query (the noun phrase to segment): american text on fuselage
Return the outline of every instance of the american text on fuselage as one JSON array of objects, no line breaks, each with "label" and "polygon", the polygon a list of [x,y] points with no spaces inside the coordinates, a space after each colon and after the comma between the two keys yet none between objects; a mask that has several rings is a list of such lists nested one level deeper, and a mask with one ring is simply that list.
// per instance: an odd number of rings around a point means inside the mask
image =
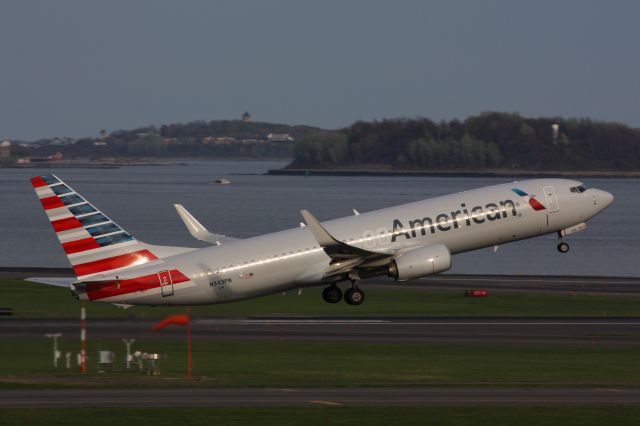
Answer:
[{"label": "american text on fuselage", "polygon": [[462,222],[470,227],[472,223],[481,224],[487,221],[495,221],[510,216],[517,216],[516,203],[512,200],[504,200],[497,203],[489,203],[484,206],[478,206],[468,209],[465,203],[460,204],[460,209],[451,212],[450,215],[446,213],[441,213],[435,216],[435,220],[430,217],[425,217],[408,221],[409,229],[406,229],[400,219],[393,219],[393,228],[391,242],[395,242],[399,236],[403,236],[408,239],[416,237],[418,229],[423,237],[429,232],[432,234],[436,234],[436,229],[441,232],[446,232],[460,227]]}]

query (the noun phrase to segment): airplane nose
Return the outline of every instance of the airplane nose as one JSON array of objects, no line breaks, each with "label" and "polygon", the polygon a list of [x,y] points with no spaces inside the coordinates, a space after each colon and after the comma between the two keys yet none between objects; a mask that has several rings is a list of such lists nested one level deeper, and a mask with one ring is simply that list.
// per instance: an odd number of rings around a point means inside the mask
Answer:
[{"label": "airplane nose", "polygon": [[612,204],[614,200],[614,196],[610,193],[606,191],[601,190],[597,190],[597,195],[596,193],[597,201],[598,205],[603,209],[607,208],[608,206]]}]

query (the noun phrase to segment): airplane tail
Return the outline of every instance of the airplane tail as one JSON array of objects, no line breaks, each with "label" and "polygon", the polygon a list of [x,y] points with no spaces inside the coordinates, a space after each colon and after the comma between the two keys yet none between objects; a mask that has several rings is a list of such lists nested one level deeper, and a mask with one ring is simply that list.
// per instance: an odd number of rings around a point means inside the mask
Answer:
[{"label": "airplane tail", "polygon": [[31,183],[79,281],[97,275],[114,274],[123,269],[155,261],[161,261],[162,258],[194,250],[190,248],[155,246],[144,243],[136,239],[53,174],[32,177]]}]

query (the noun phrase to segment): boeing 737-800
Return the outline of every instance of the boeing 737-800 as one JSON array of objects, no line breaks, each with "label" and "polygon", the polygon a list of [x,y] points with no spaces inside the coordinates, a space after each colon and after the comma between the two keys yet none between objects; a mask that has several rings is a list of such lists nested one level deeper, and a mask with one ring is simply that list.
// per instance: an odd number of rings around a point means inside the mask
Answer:
[{"label": "boeing 737-800", "polygon": [[[558,233],[558,250],[565,254],[569,249],[564,237],[587,228],[585,222],[607,208],[614,198],[606,191],[586,187],[578,181],[563,179],[539,179],[496,185],[360,214],[320,223],[309,211],[301,210],[306,226],[240,240],[211,233],[180,205],[174,205],[190,233],[198,240],[209,242],[210,246],[201,249],[150,245],[136,239],[54,175],[32,177],[32,184],[77,277],[62,279],[34,278],[33,281],[68,287],[77,299],[112,303],[119,306],[144,305],[199,305],[231,302],[309,286],[324,285],[323,298],[327,303],[337,303],[343,299],[350,305],[360,305],[365,295],[358,285],[361,279],[385,274],[401,282],[450,270],[454,254],[552,233]],[[337,285],[342,282],[348,283],[345,293]]]}]

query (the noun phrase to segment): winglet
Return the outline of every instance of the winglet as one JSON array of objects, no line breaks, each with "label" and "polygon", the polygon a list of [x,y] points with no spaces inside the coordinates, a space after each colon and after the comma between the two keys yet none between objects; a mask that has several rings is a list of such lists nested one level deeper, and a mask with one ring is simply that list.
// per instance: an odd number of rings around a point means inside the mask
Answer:
[{"label": "winglet", "polygon": [[333,237],[329,233],[320,223],[309,211],[305,210],[301,210],[301,214],[315,238],[319,244],[323,248],[337,244],[341,243]]},{"label": "winglet", "polygon": [[218,234],[214,234],[210,232],[180,204],[174,204],[178,214],[192,236],[198,240],[218,245],[226,241],[232,241],[233,238]]},{"label": "winglet", "polygon": [[184,223],[191,235],[195,238],[202,241],[207,241],[206,239],[211,233],[195,218],[180,204],[174,204],[179,216]]},{"label": "winglet", "polygon": [[356,247],[340,241],[338,240],[329,233],[311,213],[306,210],[301,210],[301,214],[310,230],[320,246],[322,247],[326,254],[334,260],[357,257],[364,258],[371,256],[377,256],[381,254]]}]

